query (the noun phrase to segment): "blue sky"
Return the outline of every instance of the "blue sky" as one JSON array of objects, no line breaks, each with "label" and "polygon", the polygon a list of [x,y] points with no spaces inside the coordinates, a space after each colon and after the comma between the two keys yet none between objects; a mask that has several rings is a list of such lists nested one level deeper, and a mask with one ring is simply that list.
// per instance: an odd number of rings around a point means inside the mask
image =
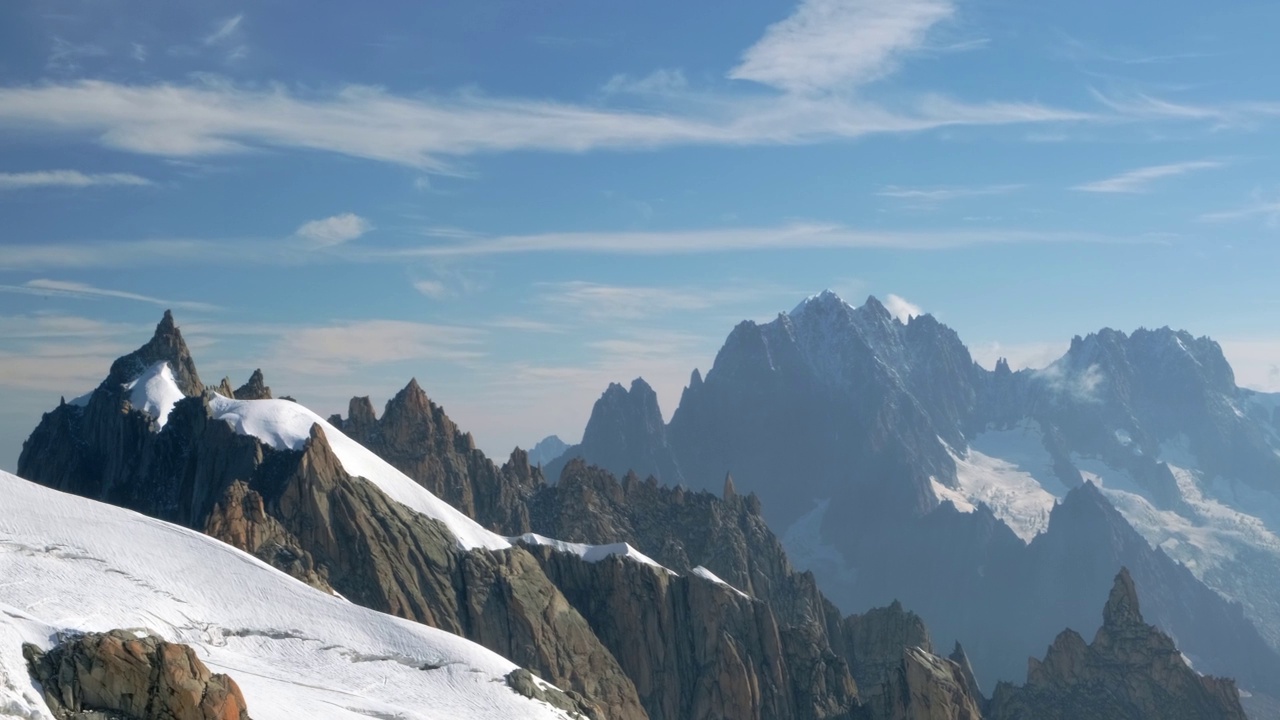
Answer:
[{"label": "blue sky", "polygon": [[923,308],[956,329],[983,364],[1045,365],[1078,333],[1168,325],[1220,340],[1243,385],[1280,392],[1280,181],[1275,172],[1280,136],[1276,2],[1023,3],[998,0],[841,0],[609,3],[594,1],[429,3],[205,2],[162,0],[17,0],[0,5],[0,386],[0,468],[13,469],[19,446],[43,410],[98,383],[114,357],[143,343],[163,308],[172,306],[208,382],[263,367],[270,385],[325,413],[344,409],[349,396],[369,394],[379,405],[412,376],[495,456],[554,432],[574,441],[606,382],[646,376],[670,413],[693,367],[707,369],[725,335],[741,319],[766,320],[825,287],[856,303],[874,293],[905,313]]}]

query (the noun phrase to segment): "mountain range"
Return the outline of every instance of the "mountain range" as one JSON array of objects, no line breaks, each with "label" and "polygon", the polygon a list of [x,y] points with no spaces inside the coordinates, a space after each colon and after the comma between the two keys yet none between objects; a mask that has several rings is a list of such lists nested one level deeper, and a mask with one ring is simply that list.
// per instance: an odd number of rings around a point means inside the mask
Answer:
[{"label": "mountain range", "polygon": [[713,489],[730,473],[741,491],[758,493],[768,521],[797,567],[813,570],[823,591],[846,612],[899,599],[922,616],[936,635],[961,639],[984,687],[1023,677],[1025,657],[1037,655],[1063,626],[1091,633],[1098,625],[1095,613],[1120,565],[1130,567],[1150,617],[1171,634],[1198,669],[1231,675],[1260,697],[1280,694],[1280,606],[1274,601],[1280,580],[1280,397],[1239,388],[1217,343],[1167,328],[1124,333],[1109,329],[1074,339],[1065,355],[1044,369],[1013,371],[1003,359],[990,371],[976,364],[957,334],[928,314],[899,321],[873,296],[858,308],[825,291],[767,323],[743,322],[732,330],[705,377],[695,369],[668,424],[653,391],[642,379],[607,388],[594,407],[581,442],[545,468],[551,478],[569,458],[582,458],[616,473],[631,471],[692,489]]},{"label": "mountain range", "polygon": [[[854,421],[800,447],[768,446],[799,469],[816,470],[822,463],[803,453],[847,445],[849,463],[867,463],[854,485],[807,508],[745,465],[716,470],[715,492],[693,488],[697,466],[643,384],[607,391],[580,446],[556,464],[555,484],[518,448],[498,466],[412,381],[378,414],[367,397],[352,398],[346,415],[324,419],[289,398],[275,398],[260,371],[242,385],[206,386],[173,317],[167,312],[148,343],[116,361],[96,390],[49,411],[24,445],[17,476],[4,476],[5,511],[0,514],[0,572],[23,581],[1,584],[0,715],[70,718],[101,711],[141,720],[157,717],[573,717],[669,720],[855,718],[873,720],[1080,717],[1104,696],[1121,718],[1241,718],[1240,696],[1266,698],[1274,651],[1247,616],[1137,534],[1094,482],[1083,480],[1049,511],[1048,528],[1029,545],[962,480],[961,434],[930,448],[927,430],[904,425],[930,415],[910,392],[882,391],[882,433],[858,439]],[[980,661],[952,616],[925,614],[1006,588],[984,580],[1073,563],[1082,587],[1106,567],[1103,591],[1054,598],[1050,584],[976,642],[992,665]],[[784,546],[804,548],[796,533],[811,535],[807,562],[825,558],[853,578],[796,571]],[[840,512],[860,528],[848,537],[912,542],[863,548],[857,556],[825,520]],[[1001,668],[1039,655],[1067,624],[1081,632],[1100,627],[1091,646],[1066,633],[1023,676],[1008,679]],[[925,380],[946,417],[974,412],[963,392]],[[1177,633],[1182,617],[1159,601],[1175,592],[1204,624],[1202,636]],[[1026,632],[1079,609],[1079,617],[1048,630],[1033,651],[1011,658]],[[946,371],[927,335],[917,331],[919,375]],[[624,468],[592,458],[593,445],[612,441]],[[820,493],[833,474],[795,479],[793,489]],[[866,590],[863,584],[892,580],[894,565],[915,584]],[[1246,690],[1195,672],[1231,668]],[[761,431],[771,427],[767,407],[741,418]],[[845,382],[874,386],[851,372],[826,387],[828,397]],[[976,547],[990,567],[955,563]],[[944,657],[930,638],[963,639]],[[715,369],[684,396],[721,382]],[[917,603],[924,587],[952,602]],[[1138,587],[1157,627],[1138,613]],[[895,517],[919,523],[889,536]],[[1080,547],[1081,528],[1106,534]],[[1173,643],[1199,648],[1189,664]],[[821,585],[850,592],[831,603]],[[848,604],[880,593],[885,600],[850,608]],[[849,560],[880,555],[879,568]],[[175,686],[193,700],[176,703]]]}]

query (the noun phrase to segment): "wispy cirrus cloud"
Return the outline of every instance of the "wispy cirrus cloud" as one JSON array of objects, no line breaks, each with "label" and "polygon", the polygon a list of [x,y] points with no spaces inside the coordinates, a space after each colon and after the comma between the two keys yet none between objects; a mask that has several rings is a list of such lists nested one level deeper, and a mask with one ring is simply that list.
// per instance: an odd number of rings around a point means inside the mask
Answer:
[{"label": "wispy cirrus cloud", "polygon": [[146,178],[130,173],[86,173],[75,170],[49,170],[16,173],[0,172],[0,190],[13,190],[33,188],[62,187],[77,188],[99,186],[145,186],[154,184]]},{"label": "wispy cirrus cloud", "polygon": [[888,186],[877,192],[877,196],[921,204],[934,204],[964,198],[1003,195],[1009,194],[1026,187],[1021,184],[1002,184],[1000,185],[966,186],[919,188]]},{"label": "wispy cirrus cloud", "polygon": [[478,360],[486,355],[481,345],[486,332],[476,328],[392,320],[362,320],[323,326],[289,328],[282,332],[267,354],[266,366],[287,366],[291,372],[312,375],[342,375],[359,366],[417,360],[430,360],[464,362]]},{"label": "wispy cirrus cloud", "polygon": [[1188,174],[1197,171],[1224,167],[1226,163],[1218,161],[1194,161],[1137,168],[1112,177],[1075,186],[1073,190],[1097,193],[1142,193],[1148,191],[1151,184],[1159,180]]},{"label": "wispy cirrus cloud", "polygon": [[222,20],[216,23],[213,31],[202,40],[204,44],[210,46],[222,43],[232,39],[238,33],[240,26],[244,19],[244,14],[241,13]]},{"label": "wispy cirrus cloud", "polygon": [[1262,120],[1280,118],[1280,102],[1253,101],[1249,102],[1227,102],[1215,104],[1199,104],[1173,101],[1146,93],[1108,94],[1094,89],[1090,92],[1102,105],[1116,113],[1118,117],[1133,120],[1209,121],[1217,128],[1248,127]]},{"label": "wispy cirrus cloud", "polygon": [[232,62],[245,58],[250,50],[244,40],[243,26],[245,15],[241,13],[215,22],[211,32],[201,40],[204,46],[225,52],[225,60]]},{"label": "wispy cirrus cloud", "polygon": [[366,219],[353,213],[345,213],[307,222],[298,228],[295,234],[318,247],[329,247],[342,244],[357,239],[373,229],[373,225]]},{"label": "wispy cirrus cloud", "polygon": [[108,148],[148,155],[183,158],[233,153],[263,147],[319,150],[439,172],[453,172],[449,157],[522,150],[557,152],[646,149],[684,145],[768,145],[809,143],[887,133],[910,133],[945,127],[1089,121],[1098,119],[1093,113],[1030,103],[1008,102],[968,103],[932,95],[904,101],[896,108],[840,97],[706,95],[692,109],[640,111],[579,104],[462,94],[445,97],[399,96],[377,88],[349,86],[334,93],[297,93],[281,88],[242,88],[222,81],[191,84],[130,85],[93,80],[0,89],[0,127],[43,133],[59,132],[91,137]]},{"label": "wispy cirrus cloud", "polygon": [[1233,209],[1202,214],[1199,219],[1206,221],[1215,222],[1234,221],[1255,218],[1261,218],[1270,226],[1280,225],[1280,196],[1270,198],[1257,198],[1249,204]]},{"label": "wispy cirrus cloud", "polygon": [[816,93],[853,88],[878,79],[892,72],[903,56],[924,46],[928,31],[938,23],[952,16],[956,8],[947,0],[803,0],[793,14],[769,27],[761,39],[744,53],[740,64],[729,72],[730,78],[757,82],[794,93]]},{"label": "wispy cirrus cloud", "polygon": [[159,238],[145,240],[23,243],[6,244],[0,256],[0,270],[43,271],[94,268],[107,268],[215,263],[234,264],[251,258],[256,261],[284,264],[297,264],[303,260],[301,255],[275,243],[237,239],[213,240],[182,238]]},{"label": "wispy cirrus cloud", "polygon": [[720,306],[732,306],[763,297],[789,297],[797,293],[758,283],[709,287],[652,286],[644,285],[620,285],[581,281],[539,284],[538,302],[551,310],[562,320],[570,318],[611,321],[644,319],[675,312],[701,311]]},{"label": "wispy cirrus cloud", "polygon": [[171,308],[198,311],[215,311],[221,309],[217,305],[201,302],[159,299],[155,297],[131,292],[98,287],[83,283],[50,279],[34,279],[22,285],[0,285],[0,292],[36,295],[65,297],[79,299],[113,299],[133,301]]},{"label": "wispy cirrus cloud", "polygon": [[927,250],[999,244],[1040,243],[1146,242],[1143,238],[1114,237],[1083,233],[1015,230],[925,231],[920,232],[863,230],[832,223],[803,223],[776,227],[750,227],[685,230],[615,232],[561,232],[454,239],[404,250],[388,251],[387,257],[456,257],[524,253],[565,252],[636,255],[671,255],[713,253],[749,250],[863,248],[910,250]]}]

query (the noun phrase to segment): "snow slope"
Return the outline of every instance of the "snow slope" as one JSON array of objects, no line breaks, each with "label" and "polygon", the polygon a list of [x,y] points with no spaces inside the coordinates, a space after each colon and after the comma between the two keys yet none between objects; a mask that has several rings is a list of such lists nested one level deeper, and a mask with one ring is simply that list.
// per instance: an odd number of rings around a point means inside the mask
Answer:
[{"label": "snow slope", "polygon": [[711,571],[703,566],[697,566],[690,573],[694,575],[727,588],[741,597],[749,600],[750,596],[722,579]]},{"label": "snow slope", "polygon": [[440,499],[369,450],[344,434],[315,413],[300,404],[287,400],[233,400],[215,394],[210,404],[214,417],[228,422],[237,433],[256,437],[277,449],[301,450],[305,444],[313,425],[320,425],[330,446],[346,471],[353,476],[361,477],[372,483],[394,500],[428,517],[441,521],[455,534],[462,550],[478,549],[499,550],[509,548],[510,542],[498,535],[486,530],[473,520]]},{"label": "snow slope", "polygon": [[171,369],[167,362],[162,361],[151,366],[137,378],[123,387],[130,392],[129,398],[132,407],[145,413],[155,420],[157,429],[164,426],[175,404],[185,397],[177,385]]},{"label": "snow slope", "polygon": [[227,673],[241,686],[255,720],[403,718],[407,720],[506,720],[512,717],[545,720],[568,717],[545,704],[526,699],[508,688],[502,678],[517,666],[495,654],[457,636],[359,607],[300,583],[249,556],[206,536],[108,505],[53,491],[0,471],[0,717],[52,719],[27,674],[21,654],[22,641],[50,648],[59,632],[147,629],[169,640],[189,644],[214,671]]},{"label": "snow slope", "polygon": [[961,512],[972,512],[978,503],[984,503],[1022,539],[1028,543],[1047,528],[1050,514],[1057,499],[1065,495],[1067,490],[1056,478],[1051,457],[1045,448],[1039,426],[1035,421],[1026,421],[1010,429],[989,430],[974,439],[962,454],[948,447],[956,463],[958,488],[949,488],[934,480],[932,486],[939,501],[951,501]]},{"label": "snow slope", "polygon": [[593,545],[568,542],[549,538],[533,533],[526,534],[508,539],[513,542],[519,542],[529,545],[550,547],[557,551],[573,554],[592,564],[613,556],[626,558],[664,571],[671,575],[678,575],[624,542],[611,544]]}]

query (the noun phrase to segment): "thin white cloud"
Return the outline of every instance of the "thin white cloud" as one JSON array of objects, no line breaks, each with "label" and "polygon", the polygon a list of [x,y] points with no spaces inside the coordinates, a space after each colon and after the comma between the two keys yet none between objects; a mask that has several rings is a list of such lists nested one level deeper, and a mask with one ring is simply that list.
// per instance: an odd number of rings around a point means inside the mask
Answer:
[{"label": "thin white cloud", "polygon": [[895,294],[888,294],[884,302],[885,307],[895,318],[904,323],[908,322],[912,317],[916,317],[924,314],[924,311],[917,305]]},{"label": "thin white cloud", "polygon": [[697,230],[614,232],[569,232],[472,238],[459,240],[444,238],[445,242],[392,252],[391,257],[439,257],[551,252],[576,252],[637,255],[694,254],[754,250],[846,248],[874,248],[908,250],[925,250],[997,244],[1084,242],[1141,242],[1145,240],[1076,233],[998,230],[901,232],[861,230],[840,225],[811,223],[776,227],[749,227]]},{"label": "thin white cloud", "polygon": [[1098,193],[1145,193],[1151,184],[1157,180],[1179,176],[1201,170],[1224,167],[1225,163],[1217,161],[1194,161],[1139,168],[1108,178],[1075,186],[1073,190]]},{"label": "thin white cloud", "polygon": [[70,42],[60,37],[55,36],[52,40],[52,47],[45,67],[51,72],[68,74],[78,72],[81,68],[81,59],[103,57],[108,54],[105,49],[97,45],[84,43],[78,44]]},{"label": "thin white cloud", "polygon": [[1010,194],[1024,187],[1020,184],[994,185],[963,187],[915,188],[889,186],[876,193],[877,196],[918,203],[929,204],[964,198]]},{"label": "thin white cloud", "polygon": [[153,184],[150,180],[131,173],[86,173],[74,170],[51,170],[15,173],[0,172],[0,190],[9,190],[52,187],[71,187],[76,188],[96,186],[145,186]]},{"label": "thin white cloud", "polygon": [[84,79],[73,83],[0,88],[0,127],[86,135],[111,148],[135,153],[182,158],[241,152],[257,147],[313,149],[444,172],[451,168],[445,157],[520,150],[579,152],[600,149],[639,149],[686,145],[763,145],[808,143],[886,133],[914,132],[959,125],[998,125],[1096,120],[1094,114],[1029,103],[966,103],[931,95],[894,109],[841,97],[764,96],[703,96],[694,108],[678,112],[615,110],[594,106],[467,95],[444,98],[401,97],[376,88],[349,86],[333,94],[301,96],[279,86],[268,89],[243,89],[226,83],[130,85]]},{"label": "thin white cloud", "polygon": [[545,284],[540,300],[562,316],[611,321],[622,319],[633,320],[670,312],[702,310],[723,302],[726,294],[735,295],[734,291],[706,288],[685,288],[662,286],[621,286],[582,281]]},{"label": "thin white cloud", "polygon": [[660,69],[644,77],[636,78],[623,74],[614,75],[602,88],[603,92],[607,94],[662,95],[681,93],[688,89],[688,82],[682,70],[678,69]]},{"label": "thin white cloud", "polygon": [[1248,205],[1230,210],[1207,213],[1200,216],[1201,220],[1213,222],[1232,221],[1256,218],[1261,218],[1270,226],[1280,225],[1280,197],[1271,199],[1259,199]]},{"label": "thin white cloud", "polygon": [[993,370],[999,359],[1004,358],[1014,371],[1025,369],[1044,369],[1063,356],[1069,348],[1069,343],[1060,341],[1044,342],[1033,342],[1006,344],[995,341],[973,343],[969,348],[974,360],[987,369]]},{"label": "thin white cloud", "polygon": [[374,228],[368,220],[352,213],[345,213],[326,218],[310,221],[299,227],[295,234],[319,247],[328,247],[342,244],[358,238]]},{"label": "thin white cloud", "polygon": [[443,298],[449,295],[449,291],[445,283],[439,280],[422,280],[414,283],[413,286],[420,294],[435,299]]},{"label": "thin white cloud", "polygon": [[115,299],[141,302],[164,307],[197,311],[214,311],[221,308],[210,303],[187,301],[167,300],[136,293],[97,287],[83,283],[48,279],[34,279],[22,285],[0,285],[0,292],[63,297],[78,299]]},{"label": "thin white cloud", "polygon": [[525,317],[503,316],[484,322],[485,326],[496,329],[529,333],[550,334],[562,334],[568,331],[564,325]]},{"label": "thin white cloud", "polygon": [[292,372],[313,375],[340,375],[362,365],[390,363],[415,360],[433,360],[468,362],[485,357],[481,344],[486,332],[474,328],[390,320],[365,320],[327,326],[296,328],[284,331],[269,352],[264,366],[288,366]]},{"label": "thin white cloud", "polygon": [[1138,93],[1118,96],[1106,94],[1096,90],[1090,91],[1097,100],[1120,117],[1133,120],[1212,121],[1215,128],[1247,127],[1265,119],[1280,117],[1280,102],[1235,102],[1212,105],[1202,105],[1175,102],[1144,93]]},{"label": "thin white cloud", "polygon": [[6,245],[0,255],[0,269],[34,271],[174,265],[202,263],[234,264],[251,259],[260,263],[296,264],[304,260],[302,255],[278,243],[240,239],[210,240],[179,238],[166,238],[132,241],[91,241],[67,243],[50,242]]},{"label": "thin white cloud", "polygon": [[213,32],[212,32],[203,39],[203,43],[208,46],[212,46],[230,41],[236,37],[244,17],[243,13],[241,13],[221,21],[217,23]]},{"label": "thin white cloud", "polygon": [[730,78],[754,81],[790,92],[809,93],[852,88],[883,77],[895,70],[902,56],[923,47],[929,30],[955,13],[954,5],[947,0],[804,0],[791,16],[769,27],[762,39],[744,53],[741,63],[728,74]]}]

